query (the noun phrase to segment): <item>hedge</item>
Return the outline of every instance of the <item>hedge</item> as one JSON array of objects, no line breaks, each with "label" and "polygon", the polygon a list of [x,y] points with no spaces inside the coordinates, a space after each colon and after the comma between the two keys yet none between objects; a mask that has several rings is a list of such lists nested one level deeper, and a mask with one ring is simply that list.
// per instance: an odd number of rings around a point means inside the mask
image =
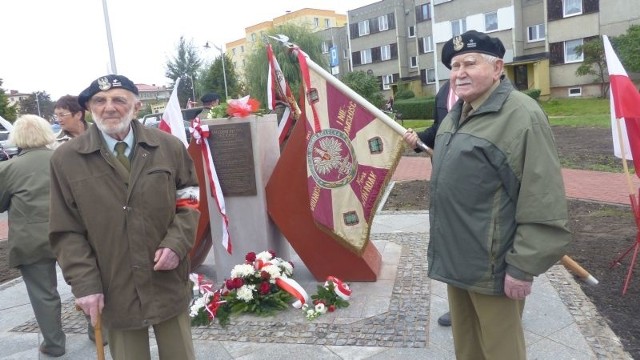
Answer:
[{"label": "hedge", "polygon": [[419,98],[413,98],[409,99],[397,100],[394,103],[394,110],[398,113],[400,113],[403,119],[432,119],[433,111],[435,103],[435,97],[421,97]]}]

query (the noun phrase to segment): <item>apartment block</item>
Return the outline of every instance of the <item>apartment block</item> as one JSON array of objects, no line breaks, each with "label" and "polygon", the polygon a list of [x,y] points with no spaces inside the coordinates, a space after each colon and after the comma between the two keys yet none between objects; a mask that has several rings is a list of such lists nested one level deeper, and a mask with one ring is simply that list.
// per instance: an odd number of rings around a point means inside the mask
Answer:
[{"label": "apartment block", "polygon": [[304,9],[288,13],[275,19],[246,28],[246,37],[227,44],[227,53],[233,60],[237,71],[242,73],[244,58],[254,42],[259,40],[265,31],[277,25],[292,21],[304,24],[318,33],[322,39],[322,51],[331,67],[331,73],[339,78],[350,71],[364,71],[379,78],[381,89],[386,97],[393,96],[401,84],[410,88],[419,96],[433,95],[449,75],[449,70],[441,63],[440,56],[444,43],[454,36],[473,29],[500,38],[506,49],[504,58],[506,75],[519,90],[540,89],[542,97],[600,96],[600,86],[593,76],[575,76],[576,69],[583,63],[583,56],[575,50],[585,42],[603,35],[616,36],[626,32],[629,26],[640,23],[640,7],[637,0],[382,0],[348,11],[346,16],[327,10]]}]

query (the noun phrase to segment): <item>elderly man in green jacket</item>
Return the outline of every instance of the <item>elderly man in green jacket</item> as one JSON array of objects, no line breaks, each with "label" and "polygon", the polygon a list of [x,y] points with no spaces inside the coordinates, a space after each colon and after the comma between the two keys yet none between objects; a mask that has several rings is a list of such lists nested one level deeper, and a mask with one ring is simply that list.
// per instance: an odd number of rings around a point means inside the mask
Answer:
[{"label": "elderly man in green jacket", "polygon": [[[436,135],[431,182],[430,225],[430,243],[428,251],[429,277],[447,283],[456,357],[460,359],[526,359],[526,350],[521,319],[526,297],[530,292],[534,277],[544,272],[560,259],[570,241],[567,209],[561,170],[554,141],[547,117],[535,101],[515,89],[503,74],[505,48],[500,40],[475,31],[469,31],[446,42],[442,52],[442,62],[451,66],[450,83],[456,93],[463,101],[456,104],[441,124]],[[408,143],[413,136],[405,135]]]},{"label": "elderly man in green jacket", "polygon": [[199,214],[197,210],[199,190],[194,166],[183,144],[176,137],[156,129],[146,128],[133,119],[140,106],[137,89],[132,81],[122,75],[107,75],[96,80],[79,95],[79,104],[91,112],[96,125],[57,149],[51,159],[51,210],[49,238],[62,269],[66,281],[70,284],[77,303],[95,324],[100,312],[104,315],[104,324],[109,330],[109,345],[113,359],[150,359],[148,327],[153,327],[161,359],[194,359],[194,353],[187,310],[190,299],[188,254],[194,242]]}]

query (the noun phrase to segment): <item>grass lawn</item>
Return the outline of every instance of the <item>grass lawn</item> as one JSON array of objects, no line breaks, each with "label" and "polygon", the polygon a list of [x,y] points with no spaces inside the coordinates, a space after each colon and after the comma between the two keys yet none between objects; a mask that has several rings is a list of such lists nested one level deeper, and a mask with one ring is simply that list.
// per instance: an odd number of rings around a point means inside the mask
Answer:
[{"label": "grass lawn", "polygon": [[[571,99],[567,98],[565,99],[553,99],[546,101],[541,101],[540,105],[549,117],[552,126],[583,127],[587,127],[610,128],[610,114],[609,99]],[[402,125],[406,128],[410,128],[419,131],[431,126],[434,120],[422,120],[408,119],[402,121]]]}]

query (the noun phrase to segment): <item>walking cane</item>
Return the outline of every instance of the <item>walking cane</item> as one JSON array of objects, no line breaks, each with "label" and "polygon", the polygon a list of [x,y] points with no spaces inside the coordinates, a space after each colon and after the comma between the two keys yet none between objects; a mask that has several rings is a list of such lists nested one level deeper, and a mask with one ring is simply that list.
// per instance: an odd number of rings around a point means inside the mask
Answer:
[{"label": "walking cane", "polygon": [[[105,360],[104,345],[102,336],[101,319],[101,315],[99,312],[97,315],[96,323],[94,327],[95,340],[97,357],[98,360]],[[80,306],[76,305],[76,311],[83,311]]]},{"label": "walking cane", "polygon": [[600,282],[594,277],[586,270],[582,267],[575,261],[565,254],[561,259],[561,263],[568,269],[575,273],[579,277],[589,285],[596,285]]}]

